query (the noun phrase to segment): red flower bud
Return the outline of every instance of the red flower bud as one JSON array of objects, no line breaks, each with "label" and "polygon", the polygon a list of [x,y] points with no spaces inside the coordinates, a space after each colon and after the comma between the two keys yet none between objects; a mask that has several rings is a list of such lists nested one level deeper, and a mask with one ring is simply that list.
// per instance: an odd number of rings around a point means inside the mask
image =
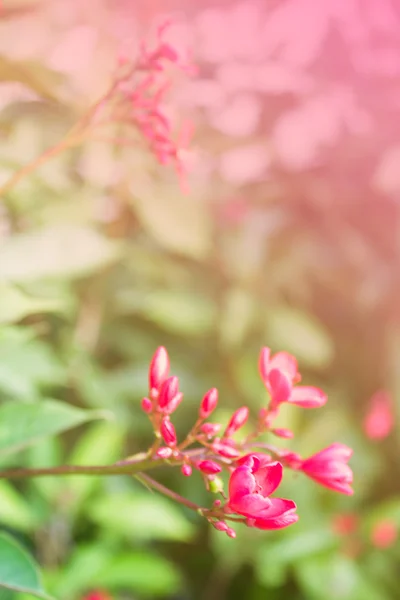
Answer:
[{"label": "red flower bud", "polygon": [[146,397],[144,397],[141,402],[141,406],[143,411],[147,414],[151,413],[153,408],[152,403],[150,399]]},{"label": "red flower bud", "polygon": [[204,473],[212,475],[221,472],[222,468],[219,464],[211,460],[206,460],[202,461],[199,461],[196,465],[197,468]]},{"label": "red flower bud", "polygon": [[221,428],[221,424],[215,423],[205,423],[200,428],[201,432],[205,434],[210,437],[215,435],[219,432]]},{"label": "red flower bud", "polygon": [[159,347],[154,354],[150,364],[149,373],[149,388],[150,390],[154,389],[158,390],[161,386],[168,376],[170,366],[168,354],[164,347]]},{"label": "red flower bud", "polygon": [[224,457],[229,458],[236,458],[241,454],[235,448],[231,446],[226,443],[220,442],[214,442],[212,446],[212,450],[216,453]]},{"label": "red flower bud", "polygon": [[172,414],[177,408],[181,402],[183,398],[183,394],[182,392],[178,392],[174,398],[168,403],[163,412],[167,413],[168,414]]},{"label": "red flower bud", "polygon": [[204,419],[208,418],[215,409],[217,405],[218,401],[218,391],[216,388],[212,388],[205,394],[201,402],[199,413],[200,419]]},{"label": "red flower bud", "polygon": [[226,436],[229,437],[242,427],[247,421],[249,414],[249,408],[245,406],[238,409],[232,416],[225,433]]},{"label": "red flower bud", "polygon": [[160,432],[165,442],[168,446],[175,446],[177,442],[177,438],[174,426],[167,417],[162,420]]},{"label": "red flower bud", "polygon": [[228,525],[223,521],[217,521],[212,523],[212,525],[219,531],[221,531],[226,532],[228,529]]},{"label": "red flower bud", "polygon": [[188,477],[189,476],[192,474],[192,468],[189,464],[185,464],[181,466],[181,471],[183,475]]},{"label": "red flower bud", "polygon": [[158,402],[159,409],[168,411],[169,406],[174,400],[178,393],[179,387],[179,381],[177,377],[173,376],[165,380],[161,387]]},{"label": "red flower bud", "polygon": [[288,429],[282,428],[275,428],[277,429],[272,429],[271,432],[272,433],[278,437],[280,437],[286,439],[290,439],[294,437],[294,435],[292,431]]}]

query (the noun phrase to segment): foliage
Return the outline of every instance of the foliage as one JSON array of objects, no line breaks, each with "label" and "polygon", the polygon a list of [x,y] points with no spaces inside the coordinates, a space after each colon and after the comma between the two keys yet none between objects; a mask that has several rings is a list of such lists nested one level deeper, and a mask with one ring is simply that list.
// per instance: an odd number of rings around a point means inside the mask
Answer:
[{"label": "foliage", "polygon": [[[304,457],[339,439],[354,449],[355,496],[340,497],[288,474],[283,481],[281,494],[296,501],[301,519],[286,531],[258,532],[242,527],[234,541],[207,527],[196,514],[182,510],[127,476],[44,478],[0,482],[0,597],[29,600],[32,595],[74,600],[99,587],[115,598],[227,598],[317,600],[389,600],[398,598],[399,542],[375,534],[382,521],[400,529],[398,422],[385,440],[369,440],[362,427],[372,394],[387,389],[398,412],[400,388],[399,272],[398,71],[396,59],[400,16],[393,2],[372,0],[363,13],[356,1],[312,3],[308,0],[261,3],[218,2],[211,9],[177,2],[131,4],[96,0],[91,10],[82,10],[79,2],[3,1],[0,11],[0,179],[1,183],[63,139],[85,112],[109,87],[124,30],[132,35],[125,53],[136,55],[139,38],[156,11],[184,9],[183,24],[171,39],[178,47],[192,40],[199,73],[193,81],[176,74],[169,112],[173,117],[193,118],[197,130],[190,152],[181,151],[188,166],[189,193],[183,194],[169,165],[160,167],[143,143],[121,143],[124,132],[117,125],[111,143],[106,139],[80,140],[0,194],[0,460],[2,469],[113,463],[150,445],[152,436],[139,403],[147,391],[147,364],[157,346],[166,346],[186,394],[176,423],[179,435],[186,432],[205,389],[219,388],[218,421],[246,403],[255,412],[265,397],[253,360],[263,345],[297,354],[305,383],[321,386],[329,395],[327,406],[312,414],[285,406],[276,425],[297,430],[296,448]],[[206,496],[200,477],[183,478],[178,469],[159,475],[164,483],[186,497],[202,501]],[[356,515],[355,526],[338,528],[337,517]]]}]

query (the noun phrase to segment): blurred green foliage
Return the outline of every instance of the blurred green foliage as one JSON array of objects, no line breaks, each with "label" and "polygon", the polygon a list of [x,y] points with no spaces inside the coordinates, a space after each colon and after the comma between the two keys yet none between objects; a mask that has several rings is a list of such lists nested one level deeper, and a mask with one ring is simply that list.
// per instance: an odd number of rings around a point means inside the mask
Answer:
[{"label": "blurred green foliage", "polygon": [[[364,69],[354,67],[346,28],[325,23],[313,33],[302,30],[276,33],[279,52],[274,55],[275,76],[245,92],[257,99],[261,119],[243,135],[234,132],[238,117],[225,118],[233,98],[243,92],[222,76],[222,59],[213,59],[201,35],[194,36],[200,71],[198,83],[177,82],[191,99],[188,107],[177,93],[171,108],[196,120],[195,161],[188,196],[181,193],[170,169],[159,168],[144,149],[90,141],[43,166],[0,198],[0,461],[1,467],[108,464],[149,446],[152,432],[138,404],[147,387],[147,364],[157,345],[166,345],[186,396],[175,421],[180,434],[192,424],[201,395],[213,385],[220,389],[221,418],[246,402],[255,414],[266,398],[255,365],[262,344],[297,355],[304,382],[323,387],[329,394],[329,405],[318,411],[282,410],[281,425],[295,428],[296,438],[288,446],[306,456],[337,440],[354,447],[355,498],[343,498],[287,473],[281,494],[296,501],[301,519],[293,528],[275,533],[241,529],[235,542],[206,526],[200,519],[125,477],[38,479],[22,483],[0,481],[0,575],[0,599],[30,600],[29,594],[76,600],[92,589],[103,588],[117,598],[320,600],[396,600],[399,596],[400,544],[384,549],[374,548],[370,539],[373,525],[390,518],[400,530],[399,430],[377,445],[364,438],[361,425],[369,396],[381,387],[391,390],[399,407],[400,178],[395,156],[398,149],[398,77],[365,61]],[[0,17],[0,178],[1,182],[61,138],[84,108],[107,87],[118,44],[117,23],[126,20],[135,32],[159,11],[183,7],[200,31],[205,18],[200,7],[142,2],[135,13],[130,3],[97,1],[85,12],[78,2],[6,2]],[[323,125],[300,111],[321,94],[325,108],[336,91],[352,98],[359,126],[327,111],[327,122],[341,122],[322,144],[318,137]],[[201,503],[210,501],[199,478],[169,471],[159,477],[180,493]],[[340,513],[357,513],[361,523],[358,531],[343,537],[334,532],[331,519]],[[233,159],[230,153],[260,142],[268,164],[257,172],[256,157]],[[385,24],[358,15],[373,48]],[[224,80],[223,103],[211,106],[212,83],[221,87]],[[385,40],[388,47],[397,47],[398,35],[388,23]],[[208,100],[201,104],[200,83],[210,84]],[[290,117],[285,148],[278,133]],[[224,11],[241,11],[239,4],[220,3]],[[298,55],[299,44],[310,36],[309,49]],[[250,70],[252,62],[238,53],[243,67]],[[315,89],[298,82],[311,79]]]}]

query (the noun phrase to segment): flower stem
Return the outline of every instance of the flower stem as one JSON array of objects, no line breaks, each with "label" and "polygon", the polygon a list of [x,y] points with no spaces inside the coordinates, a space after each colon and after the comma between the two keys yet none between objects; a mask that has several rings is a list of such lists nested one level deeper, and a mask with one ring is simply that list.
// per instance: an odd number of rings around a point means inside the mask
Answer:
[{"label": "flower stem", "polygon": [[201,508],[200,506],[181,496],[150,477],[146,474],[140,472],[140,480],[144,481],[148,486],[156,490],[162,494],[185,506],[190,509],[197,511],[195,512],[206,510]]},{"label": "flower stem", "polygon": [[49,476],[87,475],[97,476],[102,475],[133,475],[141,471],[152,469],[162,464],[162,460],[142,460],[138,461],[130,461],[122,464],[91,466],[71,465],[66,465],[55,467],[33,468],[27,468],[9,469],[4,471],[0,471],[0,479],[21,479],[34,477]]}]

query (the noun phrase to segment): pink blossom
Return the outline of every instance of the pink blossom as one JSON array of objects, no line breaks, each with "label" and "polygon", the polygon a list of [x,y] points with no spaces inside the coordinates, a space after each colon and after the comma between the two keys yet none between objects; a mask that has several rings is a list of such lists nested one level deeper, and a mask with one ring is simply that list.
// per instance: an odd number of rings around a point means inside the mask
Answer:
[{"label": "pink blossom", "polygon": [[228,525],[223,521],[217,521],[212,523],[212,525],[219,531],[221,531],[226,532],[228,528]]},{"label": "pink blossom", "polygon": [[151,361],[149,371],[149,390],[154,390],[152,389],[158,390],[167,378],[168,376],[170,366],[168,354],[164,347],[159,347],[156,351]]},{"label": "pink blossom", "polygon": [[375,393],[372,397],[369,404],[368,411],[363,422],[364,431],[367,437],[374,440],[380,440],[386,438],[390,433],[394,425],[393,402],[389,393],[383,390],[382,390]]},{"label": "pink blossom", "polygon": [[165,442],[168,446],[175,446],[177,442],[177,438],[174,426],[171,422],[168,417],[162,419],[160,432]]},{"label": "pink blossom", "polygon": [[353,474],[351,469],[347,464],[352,454],[352,449],[339,443],[335,443],[317,453],[307,459],[302,461],[298,468],[311,478],[322,485],[331,489],[347,495],[352,495],[353,491],[351,487],[353,480]]},{"label": "pink blossom", "polygon": [[396,542],[398,535],[398,530],[396,524],[393,520],[389,519],[385,519],[376,523],[372,530],[371,535],[371,540],[374,546],[381,549],[385,549],[391,546]]},{"label": "pink blossom", "polygon": [[286,352],[279,352],[271,357],[271,352],[269,348],[265,347],[261,350],[259,362],[259,369],[263,382],[271,396],[272,404],[273,409],[283,402],[288,402],[304,408],[314,408],[322,406],[327,402],[327,395],[320,389],[312,386],[300,386],[294,387],[301,379],[298,369],[297,361],[295,357]]},{"label": "pink blossom", "polygon": [[231,475],[229,483],[229,508],[234,512],[247,517],[249,526],[264,529],[275,529],[288,526],[298,519],[294,513],[296,506],[293,501],[280,498],[272,498],[268,497],[277,489],[282,479],[282,465],[278,462],[274,462],[261,466],[260,461],[255,455],[249,455],[246,461],[240,466],[235,469]]},{"label": "pink blossom", "polygon": [[222,468],[219,464],[214,461],[210,460],[202,460],[204,461],[199,461],[196,465],[197,468],[201,471],[206,474],[216,474],[220,472],[221,472]]},{"label": "pink blossom", "polygon": [[209,417],[215,409],[217,405],[218,401],[218,391],[216,388],[212,388],[205,394],[201,402],[200,408],[199,415],[201,419],[205,419]]},{"label": "pink blossom", "polygon": [[246,422],[248,418],[249,414],[249,408],[246,406],[244,406],[235,411],[235,412],[232,416],[227,427],[225,434],[226,437],[230,437],[232,435],[243,426]]}]

